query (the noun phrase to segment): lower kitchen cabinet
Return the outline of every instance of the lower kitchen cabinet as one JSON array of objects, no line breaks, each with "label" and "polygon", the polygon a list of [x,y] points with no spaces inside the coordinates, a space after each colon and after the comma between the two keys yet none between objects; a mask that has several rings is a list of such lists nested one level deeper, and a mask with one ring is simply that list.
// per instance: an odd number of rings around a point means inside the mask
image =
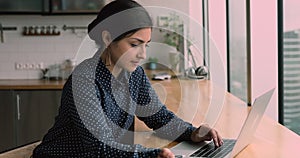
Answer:
[{"label": "lower kitchen cabinet", "polygon": [[0,116],[0,126],[1,132],[0,141],[1,143],[0,148],[0,152],[40,140],[41,140],[44,135],[53,124],[55,117],[58,113],[58,109],[60,104],[61,90],[4,90],[0,92],[0,110],[6,114]]},{"label": "lower kitchen cabinet", "polygon": [[14,105],[12,105],[15,99],[12,91],[0,91],[0,113],[1,111],[0,118],[0,152],[14,147],[16,146],[16,138],[15,140],[16,134],[15,114],[16,109]]}]

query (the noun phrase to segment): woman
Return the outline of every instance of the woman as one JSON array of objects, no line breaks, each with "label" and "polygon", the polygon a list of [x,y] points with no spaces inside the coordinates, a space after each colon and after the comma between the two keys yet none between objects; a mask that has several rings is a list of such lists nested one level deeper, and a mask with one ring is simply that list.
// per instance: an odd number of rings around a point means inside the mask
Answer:
[{"label": "woman", "polygon": [[[171,112],[160,102],[142,68],[139,66],[140,62],[146,58],[146,47],[151,39],[151,32],[152,22],[150,17],[146,10],[135,1],[127,0],[118,0],[110,3],[101,10],[95,20],[89,24],[88,28],[89,36],[100,47],[96,54],[91,58],[86,60],[79,64],[68,79],[63,89],[61,104],[58,115],[53,126],[44,137],[40,145],[36,147],[33,153],[33,158],[62,157],[70,157],[74,158],[93,157],[174,157],[174,154],[167,148],[160,149],[146,148],[138,144],[133,144],[131,128],[132,130],[134,120],[135,115],[148,126],[154,130],[158,136],[178,141],[189,140],[196,142],[213,139],[216,146],[222,145],[222,139],[216,130],[212,129],[205,125],[201,126],[197,128],[177,117]],[[201,132],[206,131],[204,135]]]}]

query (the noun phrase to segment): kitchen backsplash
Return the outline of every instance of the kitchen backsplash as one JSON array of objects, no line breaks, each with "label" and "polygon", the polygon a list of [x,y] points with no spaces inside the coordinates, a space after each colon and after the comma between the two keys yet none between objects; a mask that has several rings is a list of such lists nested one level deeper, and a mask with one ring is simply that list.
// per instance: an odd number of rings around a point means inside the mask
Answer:
[{"label": "kitchen backsplash", "polygon": [[[30,15],[0,15],[0,23],[5,27],[17,27],[17,31],[4,31],[4,43],[0,43],[0,79],[37,79],[42,77],[42,72],[36,69],[30,70],[18,69],[20,65],[18,64],[38,64],[43,63],[43,67],[45,68],[55,64],[61,64],[67,59],[76,59],[77,64],[84,59],[93,55],[95,45],[81,45],[87,35],[87,30],[76,30],[75,33],[71,30],[64,31],[62,26],[87,26],[93,19],[97,15],[90,15],[52,16]],[[182,0],[164,0],[166,1],[156,0],[149,1],[143,0],[138,0],[142,5],[149,6],[169,7],[186,13],[192,16],[199,15],[198,8],[193,8],[199,5],[197,1],[188,1],[182,4]],[[23,36],[23,28],[25,27],[29,28],[31,26],[38,26],[40,29],[44,26],[56,26],[57,31],[61,34],[57,36]],[[154,22],[156,22],[155,17],[161,13],[153,12]],[[156,41],[156,35],[153,35],[152,41]],[[81,53],[77,52],[79,48],[81,48]],[[160,41],[159,36],[157,41]]]},{"label": "kitchen backsplash", "polygon": [[[0,43],[0,79],[37,79],[42,77],[42,72],[38,69],[29,69],[29,70],[20,68],[20,65],[29,64],[39,64],[45,68],[54,64],[60,64],[67,59],[81,58],[84,58],[84,54],[77,54],[77,51],[87,35],[87,29],[71,30],[63,30],[63,26],[75,26],[86,27],[95,15],[69,16],[43,16],[36,15],[28,16],[30,15],[20,16],[0,16],[0,23],[5,27],[17,27],[17,31],[4,31],[3,35],[4,43]],[[31,26],[37,26],[40,28],[43,26],[57,26],[56,30],[60,32],[60,35],[54,36],[23,36],[24,27],[28,28]]]}]

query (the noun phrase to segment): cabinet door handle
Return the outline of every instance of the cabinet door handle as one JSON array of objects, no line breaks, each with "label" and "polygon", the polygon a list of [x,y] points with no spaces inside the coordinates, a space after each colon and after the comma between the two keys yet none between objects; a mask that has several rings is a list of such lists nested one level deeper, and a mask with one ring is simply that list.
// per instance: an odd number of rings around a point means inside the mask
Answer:
[{"label": "cabinet door handle", "polygon": [[17,120],[20,120],[21,119],[20,106],[20,98],[19,94],[16,95],[17,99]]}]

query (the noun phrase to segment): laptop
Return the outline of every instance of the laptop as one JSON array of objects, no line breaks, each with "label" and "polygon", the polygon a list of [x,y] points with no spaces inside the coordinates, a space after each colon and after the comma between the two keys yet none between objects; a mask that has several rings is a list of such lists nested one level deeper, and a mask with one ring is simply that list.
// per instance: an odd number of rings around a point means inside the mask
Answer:
[{"label": "laptop", "polygon": [[254,103],[251,110],[246,119],[237,139],[223,139],[223,146],[216,148],[213,141],[207,142],[196,143],[184,141],[171,148],[171,151],[176,155],[175,158],[194,157],[234,157],[248,145],[250,144],[256,130],[259,124],[273,93],[275,89],[275,87],[255,99]]}]

